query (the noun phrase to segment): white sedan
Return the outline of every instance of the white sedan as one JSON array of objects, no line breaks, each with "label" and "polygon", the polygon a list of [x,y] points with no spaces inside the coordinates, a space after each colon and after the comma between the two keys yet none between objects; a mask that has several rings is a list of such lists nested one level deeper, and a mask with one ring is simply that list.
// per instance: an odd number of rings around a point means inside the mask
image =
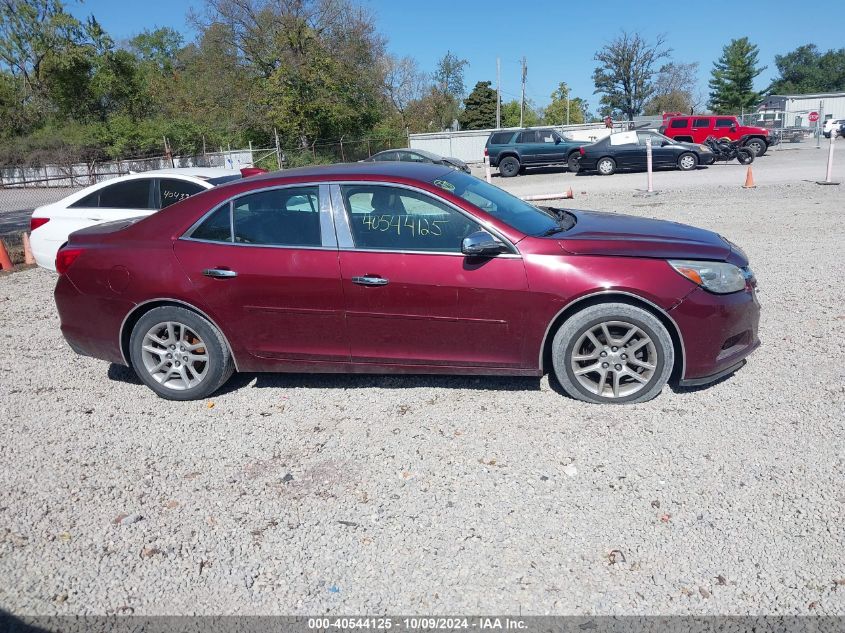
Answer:
[{"label": "white sedan", "polygon": [[136,173],[100,182],[68,196],[57,202],[36,208],[30,222],[32,251],[38,265],[55,271],[55,258],[58,250],[73,232],[100,223],[148,215],[190,196],[220,184],[242,178],[242,171],[220,168],[173,168]]}]

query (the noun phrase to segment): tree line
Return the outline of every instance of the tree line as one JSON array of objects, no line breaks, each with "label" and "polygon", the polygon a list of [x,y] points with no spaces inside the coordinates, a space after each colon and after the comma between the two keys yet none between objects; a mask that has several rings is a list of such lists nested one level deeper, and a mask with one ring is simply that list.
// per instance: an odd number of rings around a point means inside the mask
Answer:
[{"label": "tree line", "polygon": [[[498,104],[502,126],[576,123],[597,120],[584,99],[572,96],[566,83],[560,82],[544,108],[514,100],[499,102],[491,81],[480,81],[467,93],[464,78],[468,62],[448,50],[428,73],[413,58],[388,55],[385,38],[376,30],[374,16],[353,0],[208,0],[187,19],[195,35],[190,41],[173,27],[147,30],[117,43],[92,16],[82,21],[67,12],[62,0],[3,0],[0,4],[0,164],[37,164],[162,155],[165,137],[174,153],[195,153],[227,145],[273,147],[277,133],[282,147],[291,151],[291,164],[336,159],[320,153],[320,143],[384,138],[386,146],[403,144],[407,133],[495,127]],[[595,93],[601,95],[597,114],[616,118],[701,108],[704,99],[696,93],[698,64],[673,62],[662,38],[653,41],[624,32],[596,52]],[[761,96],[753,91],[753,80],[760,72],[757,48],[744,38],[730,42],[713,68],[709,107],[718,112],[754,106]],[[768,91],[845,90],[845,50],[821,52],[811,44],[774,59],[780,75]]]}]

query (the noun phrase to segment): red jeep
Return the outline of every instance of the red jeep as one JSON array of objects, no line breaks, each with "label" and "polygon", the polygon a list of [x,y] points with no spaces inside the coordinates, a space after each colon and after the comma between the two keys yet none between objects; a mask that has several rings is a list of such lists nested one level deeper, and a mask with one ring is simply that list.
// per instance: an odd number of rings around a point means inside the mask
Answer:
[{"label": "red jeep", "polygon": [[754,151],[757,156],[762,156],[773,141],[766,128],[742,126],[735,116],[717,115],[704,115],[682,116],[664,115],[663,125],[660,130],[665,135],[678,141],[702,143],[710,136],[718,138],[726,137],[733,141],[740,140],[741,144]]}]

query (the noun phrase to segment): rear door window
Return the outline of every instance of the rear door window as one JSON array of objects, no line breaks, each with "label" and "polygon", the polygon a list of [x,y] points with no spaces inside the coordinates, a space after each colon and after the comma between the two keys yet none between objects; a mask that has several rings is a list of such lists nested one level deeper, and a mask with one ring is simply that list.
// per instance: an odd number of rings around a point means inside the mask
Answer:
[{"label": "rear door window", "polygon": [[533,143],[538,142],[538,136],[537,131],[533,130],[527,130],[520,133],[517,142],[520,143]]},{"label": "rear door window", "polygon": [[669,127],[674,129],[681,128],[686,128],[688,119],[675,119],[670,122]]},{"label": "rear door window", "polygon": [[238,243],[271,246],[320,247],[321,240],[318,186],[276,189],[250,194],[236,199],[233,204],[234,241]]},{"label": "rear door window", "polygon": [[190,238],[194,239],[218,242],[232,242],[230,204],[228,201],[212,213],[190,234]]},{"label": "rear door window", "polygon": [[198,193],[204,190],[202,186],[196,183],[188,181],[176,179],[161,179],[159,187],[159,208],[164,208]]},{"label": "rear door window", "polygon": [[149,209],[156,208],[151,203],[153,178],[140,178],[126,181],[107,186],[100,191],[99,202],[99,207],[104,208],[129,209]]},{"label": "rear door window", "polygon": [[711,123],[711,119],[707,118],[698,118],[693,120],[693,128],[709,128]]}]

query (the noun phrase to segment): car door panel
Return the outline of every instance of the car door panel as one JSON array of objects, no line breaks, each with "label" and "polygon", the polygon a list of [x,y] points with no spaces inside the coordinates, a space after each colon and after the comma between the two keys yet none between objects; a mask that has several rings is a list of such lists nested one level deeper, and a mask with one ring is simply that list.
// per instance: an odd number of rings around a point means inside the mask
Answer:
[{"label": "car door panel", "polygon": [[[461,234],[477,224],[462,213],[420,192],[380,185],[347,186],[335,198],[351,211],[347,218],[357,244],[341,245],[340,264],[346,307],[348,335],[352,362],[394,365],[520,367],[525,365],[521,327],[524,319],[524,296],[528,289],[522,259],[515,254],[483,259],[465,257],[459,253]],[[440,250],[424,251],[431,247],[427,235],[419,236],[419,226],[427,221],[434,227],[440,222],[453,222],[440,225],[444,233],[467,224],[447,240],[436,242]],[[362,232],[368,225],[380,232],[384,225],[381,218],[391,218],[385,235],[398,235],[392,244],[382,236],[369,236]],[[410,226],[418,235],[403,237],[399,226]],[[379,285],[362,285],[362,278],[379,281]],[[449,221],[430,219],[445,213]],[[358,201],[368,193],[372,194],[366,204]],[[390,210],[401,211],[396,221]],[[386,203],[376,202],[377,196],[385,197]],[[433,204],[431,210],[418,205]]]},{"label": "car door panel", "polygon": [[[325,222],[331,223],[327,186],[321,186],[319,221],[320,238],[315,238],[320,246],[255,244],[261,236],[273,237],[274,226],[280,224],[290,232],[301,230],[302,218],[291,218],[290,205],[283,209],[261,209],[252,215],[285,215],[284,219],[265,228],[263,234],[256,228],[251,229],[252,243],[215,242],[189,238],[177,240],[175,247],[176,256],[211,314],[217,317],[222,328],[253,356],[290,361],[348,362],[349,350],[345,329],[343,292],[341,286],[338,253],[335,245],[326,241]],[[209,270],[230,271],[234,276],[208,277]],[[287,190],[288,200],[294,199],[293,192]],[[302,187],[279,188],[300,191]],[[239,220],[233,220],[234,231]]]}]

